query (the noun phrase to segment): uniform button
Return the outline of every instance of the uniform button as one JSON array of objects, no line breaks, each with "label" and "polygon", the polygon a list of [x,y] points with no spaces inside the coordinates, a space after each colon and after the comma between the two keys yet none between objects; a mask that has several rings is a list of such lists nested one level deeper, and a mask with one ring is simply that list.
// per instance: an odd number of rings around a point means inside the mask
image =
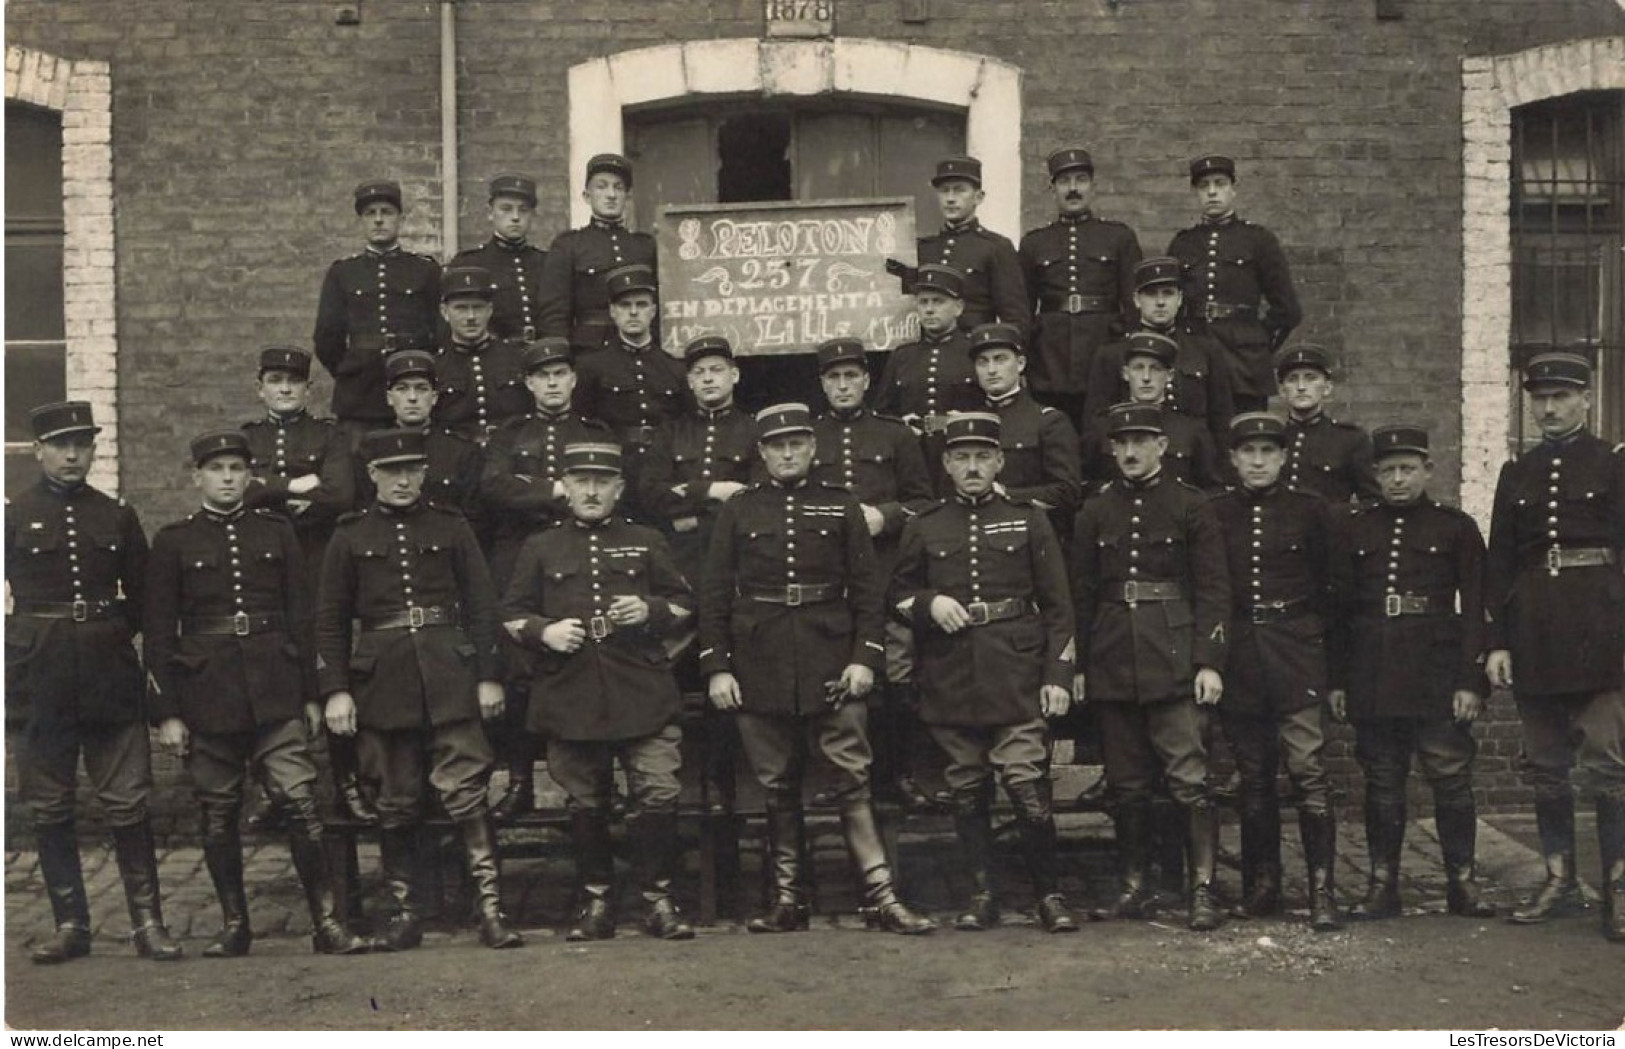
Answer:
[{"label": "uniform button", "polygon": [[1137,567],[1131,566],[1128,570],[1128,574],[1131,576],[1135,576],[1139,573]]}]

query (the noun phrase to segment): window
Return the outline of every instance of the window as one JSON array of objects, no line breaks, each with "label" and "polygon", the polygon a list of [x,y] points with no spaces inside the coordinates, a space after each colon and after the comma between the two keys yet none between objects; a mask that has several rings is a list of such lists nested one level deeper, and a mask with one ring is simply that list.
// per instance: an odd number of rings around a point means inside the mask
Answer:
[{"label": "window", "polygon": [[57,112],[8,100],[5,117],[5,439],[7,494],[31,484],[35,478],[28,413],[34,405],[66,398],[66,356],[63,277],[64,245],[61,120]]},{"label": "window", "polygon": [[[1532,354],[1553,349],[1579,353],[1593,361],[1597,370],[1592,423],[1597,432],[1613,440],[1625,440],[1625,225],[1621,199],[1625,186],[1625,90],[1570,94],[1513,109],[1512,148],[1512,365],[1515,370]],[[1520,448],[1538,437],[1532,421],[1522,412],[1512,422]]]}]

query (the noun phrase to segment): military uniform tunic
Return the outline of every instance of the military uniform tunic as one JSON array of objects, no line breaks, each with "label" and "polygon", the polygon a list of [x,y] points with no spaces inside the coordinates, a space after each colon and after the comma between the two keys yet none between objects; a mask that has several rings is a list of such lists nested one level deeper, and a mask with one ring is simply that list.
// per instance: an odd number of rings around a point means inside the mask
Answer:
[{"label": "military uniform tunic", "polygon": [[616,335],[604,346],[608,352],[587,354],[579,361],[573,407],[583,415],[608,424],[624,448],[646,449],[653,441],[657,426],[682,414],[691,404],[684,363],[661,350],[656,343],[641,348],[628,345]]},{"label": "military uniform tunic", "polygon": [[396,248],[382,252],[370,249],[330,265],[321,289],[313,340],[316,357],[334,378],[332,410],[336,417],[386,425],[392,414],[384,396],[386,385],[383,363],[386,354],[409,338],[433,339],[439,320],[440,266],[433,258]]},{"label": "military uniform tunic", "polygon": [[300,718],[305,703],[316,701],[315,656],[305,569],[293,528],[281,517],[264,510],[220,513],[204,509],[157,532],[149,560],[145,613],[145,650],[148,666],[157,684],[151,699],[150,720],[179,717],[193,732],[216,735],[252,732],[261,727]]},{"label": "military uniform tunic", "polygon": [[[1214,491],[1221,486],[1223,478],[1213,438],[1204,421],[1168,409],[1164,402],[1163,428],[1169,443],[1162,457],[1162,470],[1168,477],[1205,491]],[[1100,483],[1119,476],[1107,435],[1108,415],[1103,413],[1095,418],[1083,445],[1083,472],[1087,482]]]},{"label": "military uniform tunic", "polygon": [[682,572],[697,585],[702,576],[712,527],[721,505],[707,497],[710,484],[720,482],[750,483],[761,468],[756,439],[755,419],[731,405],[720,409],[698,408],[666,422],[657,431],[639,479],[640,506],[665,529]]},{"label": "military uniform tunic", "polygon": [[[484,459],[481,445],[448,429],[431,426],[422,427],[425,436],[424,449],[428,457],[423,495],[442,507],[456,509],[468,520],[478,536],[482,536],[486,525],[480,498],[480,488]],[[358,503],[364,507],[375,502],[377,493],[363,460],[358,455],[355,469],[358,482]]]},{"label": "military uniform tunic", "polygon": [[578,352],[596,350],[616,331],[608,315],[608,295],[604,275],[618,267],[642,263],[658,273],[655,240],[650,234],[631,231],[622,224],[593,218],[588,226],[560,233],[553,241],[542,269],[540,336],[567,337]]},{"label": "military uniform tunic", "polygon": [[[299,538],[312,586],[336,519],[356,505],[356,475],[348,441],[333,420],[316,418],[302,412],[287,417],[274,414],[242,425],[251,449],[254,480],[245,493],[245,508],[286,511],[290,499],[308,500],[309,505],[303,512],[289,515]],[[302,495],[290,493],[287,482],[310,475],[319,477],[318,487]]]},{"label": "military uniform tunic", "polygon": [[[1219,342],[1206,332],[1179,325],[1162,328],[1141,324],[1134,332],[1148,332],[1165,336],[1177,344],[1178,350],[1164,394],[1163,411],[1188,416],[1203,425],[1212,436],[1215,449],[1226,446],[1231,418],[1236,414],[1229,363]],[[1122,376],[1127,339],[1113,341],[1094,356],[1094,376],[1088,384],[1083,418],[1092,420],[1100,417],[1113,405],[1130,399],[1128,384]]]},{"label": "military uniform tunic", "polygon": [[873,404],[876,411],[898,417],[930,434],[939,431],[947,412],[977,410],[982,401],[969,351],[969,338],[963,329],[955,328],[940,336],[921,335],[918,340],[899,346],[888,358],[876,387]]},{"label": "military uniform tunic", "polygon": [[525,241],[512,242],[493,235],[484,245],[458,253],[447,267],[480,267],[490,272],[494,291],[490,330],[499,339],[529,340],[534,338],[539,329],[541,311],[542,271],[547,252]]},{"label": "military uniform tunic", "polygon": [[1314,492],[1334,504],[1348,504],[1351,499],[1374,500],[1380,495],[1374,473],[1372,445],[1369,435],[1358,426],[1333,420],[1322,411],[1307,420],[1288,417],[1285,434],[1286,459],[1282,473],[1282,480],[1290,486]]},{"label": "military uniform tunic", "polygon": [[[571,519],[525,542],[503,604],[503,622],[522,619],[521,643],[535,652],[528,729],[559,740],[623,741],[653,735],[671,723],[681,711],[681,700],[662,639],[694,606],[691,589],[676,566],[663,539],[651,528],[612,518],[594,524]],[[541,643],[542,630],[563,619],[579,619],[588,636],[581,648],[571,654],[554,651]],[[611,603],[620,596],[644,597],[650,608],[648,621],[637,626],[622,627],[607,619]]]},{"label": "military uniform tunic", "polygon": [[1076,216],[1063,215],[1050,225],[1026,233],[1018,251],[1029,299],[1036,301],[1027,377],[1034,391],[1080,397],[1088,391],[1096,352],[1111,339],[1114,327],[1128,323],[1135,314],[1133,272],[1143,256],[1135,232],[1124,223],[1100,219],[1089,212]]},{"label": "military uniform tunic", "polygon": [[[1072,609],[1060,547],[1046,515],[1036,507],[992,493],[976,501],[957,494],[905,524],[887,603],[895,615],[913,627],[917,647],[915,677],[921,689],[920,718],[927,724],[984,727],[1014,725],[1041,718],[1040,693],[1043,684],[1069,688],[1075,666]],[[976,616],[978,604],[1014,602],[1022,606],[1018,615],[981,622],[953,635],[944,633],[930,616],[931,601],[940,594],[956,599]]]},{"label": "military uniform tunic", "polygon": [[1345,526],[1351,580],[1347,604],[1342,617],[1347,640],[1337,647],[1332,667],[1332,687],[1346,689],[1348,717],[1354,721],[1383,718],[1448,720],[1453,716],[1452,693],[1467,689],[1484,696],[1488,690],[1482,666],[1485,651],[1484,600],[1484,543],[1475,521],[1459,509],[1443,506],[1426,497],[1414,505],[1362,504],[1348,511]]},{"label": "military uniform tunic", "polygon": [[872,536],[883,581],[889,577],[898,541],[907,518],[932,503],[932,487],[917,439],[904,423],[860,409],[846,414],[831,412],[815,421],[816,452],[810,476],[814,481],[847,490],[861,503],[876,508],[885,520],[881,533]]},{"label": "military uniform tunic", "polygon": [[486,447],[480,489],[481,499],[489,520],[491,571],[499,586],[506,587],[520,546],[530,536],[569,517],[567,504],[554,488],[563,475],[563,451],[568,444],[614,441],[609,427],[568,409],[552,414],[538,409],[526,416],[510,419],[494,433]]},{"label": "military uniform tunic", "polygon": [[[731,671],[739,682],[746,714],[815,715],[826,711],[825,687],[853,663],[877,670],[883,663],[882,583],[875,566],[873,546],[857,502],[849,493],[831,486],[805,481],[787,487],[774,482],[751,486],[724,503],[718,515],[701,585],[699,632],[701,670],[706,676]],[[801,588],[829,591],[827,596],[806,599]]]},{"label": "military uniform tunic", "polygon": [[[1302,321],[1302,313],[1286,258],[1275,235],[1261,226],[1233,215],[1182,230],[1171,239],[1167,254],[1181,260],[1186,315],[1199,323],[1203,321],[1228,352],[1237,395],[1263,402],[1277,390],[1271,354]],[[1267,304],[1267,311],[1260,315],[1260,300]]]},{"label": "military uniform tunic", "polygon": [[917,248],[918,263],[948,266],[961,273],[964,310],[959,319],[960,326],[968,331],[978,325],[998,321],[1013,324],[1025,333],[1031,324],[1031,309],[1020,261],[1010,239],[982,227],[979,221],[973,219],[959,226],[945,226],[938,233],[918,239]]},{"label": "military uniform tunic", "polygon": [[1052,521],[1069,521],[1081,500],[1081,474],[1078,437],[1072,425],[1060,410],[1038,404],[1024,387],[996,400],[985,400],[983,409],[997,414],[1001,420],[1000,443],[1005,462],[998,478],[1009,497],[1017,501],[1040,502],[1052,512]]},{"label": "military uniform tunic", "polygon": [[447,343],[435,355],[439,397],[434,410],[435,421],[461,436],[483,444],[495,429],[510,419],[525,415],[536,402],[526,386],[522,344],[488,336],[477,344]]}]

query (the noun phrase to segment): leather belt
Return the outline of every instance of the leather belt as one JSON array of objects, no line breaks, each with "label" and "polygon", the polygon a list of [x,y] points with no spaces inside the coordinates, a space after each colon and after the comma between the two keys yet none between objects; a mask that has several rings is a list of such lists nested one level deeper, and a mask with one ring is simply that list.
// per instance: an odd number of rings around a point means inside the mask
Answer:
[{"label": "leather belt", "polygon": [[81,622],[111,618],[121,612],[122,602],[115,599],[81,600],[69,602],[18,602],[15,608],[15,614],[29,617],[45,619],[64,619]]},{"label": "leather belt", "polygon": [[1185,598],[1183,587],[1179,583],[1164,581],[1143,581],[1131,580],[1114,586],[1109,593],[1108,600],[1119,601],[1131,606],[1141,602],[1157,602],[1181,600]]},{"label": "leather belt", "polygon": [[1215,302],[1206,302],[1201,308],[1202,314],[1208,321],[1241,316],[1250,317],[1257,317],[1257,307],[1253,305],[1234,304]]},{"label": "leather belt", "polygon": [[410,606],[397,613],[362,619],[362,628],[369,631],[442,625],[457,625],[459,609],[455,606]]},{"label": "leather belt", "polygon": [[741,588],[740,594],[756,601],[793,607],[839,599],[844,596],[845,588],[837,583],[821,584],[790,584],[781,587],[765,588]]},{"label": "leather belt", "polygon": [[1307,598],[1288,599],[1243,606],[1238,610],[1237,616],[1254,624],[1267,624],[1292,618],[1306,612]]},{"label": "leather belt", "polygon": [[1390,618],[1404,616],[1441,614],[1445,611],[1443,603],[1427,596],[1389,594],[1384,597],[1382,608],[1384,616]]},{"label": "leather belt", "polygon": [[639,447],[646,447],[652,444],[656,430],[654,426],[640,425],[627,428],[623,436],[623,443]]},{"label": "leather belt", "polygon": [[1020,618],[1029,614],[1036,614],[1037,608],[1032,602],[1023,598],[1012,598],[991,602],[968,602],[963,605],[971,617],[971,625],[978,626]]},{"label": "leather belt", "polygon": [[397,348],[397,336],[393,333],[379,333],[375,334],[352,334],[349,339],[350,348],[360,350],[377,350],[386,354]]},{"label": "leather belt", "polygon": [[1611,547],[1565,548],[1554,546],[1546,550],[1543,557],[1526,563],[1525,567],[1539,567],[1554,573],[1570,568],[1608,566],[1616,563],[1616,553]]},{"label": "leather belt", "polygon": [[1112,296],[1098,295],[1086,295],[1073,293],[1064,296],[1046,295],[1040,298],[1040,312],[1056,312],[1068,314],[1100,313],[1115,312],[1116,302]]},{"label": "leather belt", "polygon": [[207,635],[220,635],[245,636],[285,631],[285,623],[282,613],[271,613],[253,614],[241,612],[231,616],[199,617],[182,618],[180,626],[182,636]]}]

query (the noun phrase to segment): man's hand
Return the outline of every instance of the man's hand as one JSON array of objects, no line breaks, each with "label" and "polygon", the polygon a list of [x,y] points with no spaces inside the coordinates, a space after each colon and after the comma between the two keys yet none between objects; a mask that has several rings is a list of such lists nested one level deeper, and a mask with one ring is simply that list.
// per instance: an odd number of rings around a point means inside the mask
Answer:
[{"label": "man's hand", "polygon": [[189,744],[189,734],[185,724],[179,717],[171,717],[163,720],[158,726],[157,732],[160,746],[178,755],[185,755]]},{"label": "man's hand", "polygon": [[1328,694],[1327,701],[1333,719],[1338,723],[1347,723],[1347,691],[1342,689],[1333,689]]},{"label": "man's hand", "polygon": [[874,672],[869,668],[860,664],[847,664],[839,680],[842,690],[853,699],[861,699],[871,691],[874,683]]},{"label": "man's hand", "polygon": [[676,518],[671,521],[672,526],[675,532],[680,533],[686,533],[696,530],[699,526],[699,518],[696,516],[684,516],[686,517]]},{"label": "man's hand", "polygon": [[477,685],[477,696],[482,718],[487,721],[493,720],[501,716],[505,707],[505,693],[502,683],[495,681],[480,681]]},{"label": "man's hand", "polygon": [[711,482],[707,490],[707,498],[719,502],[725,502],[744,489],[747,486],[739,482],[729,481]]},{"label": "man's hand", "polygon": [[586,633],[579,618],[571,618],[553,622],[543,629],[541,636],[543,644],[555,651],[563,653],[572,653],[578,650],[584,642]]},{"label": "man's hand", "polygon": [[742,697],[738,682],[734,675],[728,672],[721,672],[711,675],[708,684],[708,695],[711,702],[717,709],[724,711],[738,709],[742,704]]},{"label": "man's hand", "polygon": [[310,499],[288,499],[285,504],[285,508],[291,513],[295,515],[301,515],[308,511],[312,504]]},{"label": "man's hand", "polygon": [[1056,718],[1064,716],[1070,708],[1071,697],[1065,687],[1052,685],[1044,685],[1041,689],[1040,697],[1041,713],[1045,718]]},{"label": "man's hand", "polygon": [[648,621],[650,612],[648,603],[643,597],[632,595],[622,595],[614,598],[609,606],[608,618],[619,627],[635,626]]},{"label": "man's hand", "polygon": [[1513,684],[1513,673],[1511,650],[1503,649],[1489,651],[1486,661],[1485,669],[1490,681],[1494,686],[1504,688],[1511,688]]},{"label": "man's hand", "polygon": [[880,535],[885,526],[885,519],[879,510],[869,504],[861,504],[861,509],[867,525],[869,533],[872,537]]},{"label": "man's hand", "polygon": [[353,736],[357,730],[356,706],[352,695],[347,691],[338,691],[328,697],[325,709],[325,719],[329,732],[338,736]]},{"label": "man's hand", "polygon": [[1484,707],[1484,699],[1471,690],[1455,690],[1452,698],[1453,716],[1456,721],[1468,724],[1473,722],[1482,714]]},{"label": "man's hand", "polygon": [[1223,689],[1222,677],[1218,671],[1207,667],[1198,669],[1195,680],[1195,700],[1198,705],[1212,706],[1218,703],[1222,697]]},{"label": "man's hand", "polygon": [[1087,702],[1086,675],[1082,671],[1074,673],[1072,680],[1072,698],[1074,703],[1081,706]]},{"label": "man's hand", "polygon": [[938,594],[932,600],[929,611],[934,623],[947,634],[953,634],[971,625],[970,615],[961,603],[948,595]]},{"label": "man's hand", "polygon": [[314,701],[305,703],[303,709],[305,727],[309,736],[313,740],[320,735],[323,727],[322,709],[320,704]]},{"label": "man's hand", "polygon": [[293,495],[304,495],[314,491],[320,486],[320,477],[316,474],[307,474],[299,477],[290,479],[287,484],[287,490]]}]

